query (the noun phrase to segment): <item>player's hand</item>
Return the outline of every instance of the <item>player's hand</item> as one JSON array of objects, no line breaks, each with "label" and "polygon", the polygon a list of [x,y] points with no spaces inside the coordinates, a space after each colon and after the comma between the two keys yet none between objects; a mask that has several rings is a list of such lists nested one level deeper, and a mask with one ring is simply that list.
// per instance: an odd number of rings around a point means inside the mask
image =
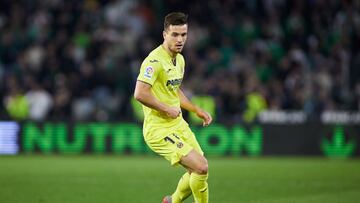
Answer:
[{"label": "player's hand", "polygon": [[174,119],[181,115],[181,109],[180,109],[176,107],[169,107],[165,110],[164,114],[165,112],[166,117],[168,117]]},{"label": "player's hand", "polygon": [[207,126],[211,124],[212,120],[212,119],[211,115],[207,112],[200,109],[201,110],[199,110],[196,112],[197,116],[203,120],[203,126]]}]

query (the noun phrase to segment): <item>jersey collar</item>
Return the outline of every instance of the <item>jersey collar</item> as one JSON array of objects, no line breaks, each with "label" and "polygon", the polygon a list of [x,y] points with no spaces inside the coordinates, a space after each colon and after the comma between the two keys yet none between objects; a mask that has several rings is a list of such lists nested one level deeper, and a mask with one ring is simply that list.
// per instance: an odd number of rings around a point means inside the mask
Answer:
[{"label": "jersey collar", "polygon": [[[163,46],[163,44],[160,45],[160,49],[161,51],[163,56],[169,59],[170,59],[170,62],[173,58],[171,56],[166,50]],[[174,58],[176,59],[177,58],[177,54]]]}]

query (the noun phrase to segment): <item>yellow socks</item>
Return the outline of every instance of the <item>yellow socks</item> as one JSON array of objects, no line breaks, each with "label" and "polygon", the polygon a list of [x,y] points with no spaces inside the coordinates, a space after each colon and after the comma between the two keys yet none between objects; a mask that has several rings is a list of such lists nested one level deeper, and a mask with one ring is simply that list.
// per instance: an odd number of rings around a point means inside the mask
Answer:
[{"label": "yellow socks", "polygon": [[195,203],[208,203],[208,185],[207,181],[208,177],[208,174],[200,175],[201,174],[191,173],[190,178],[190,187],[194,197]]},{"label": "yellow socks", "polygon": [[186,198],[190,196],[192,191],[191,191],[189,183],[190,181],[190,175],[187,171],[181,178],[179,181],[176,191],[172,194],[172,203],[180,203],[186,199]]},{"label": "yellow socks", "polygon": [[195,202],[196,203],[208,203],[208,185],[207,181],[208,177],[208,174],[202,175],[194,173],[191,173],[191,176],[187,171],[181,178],[179,181],[176,191],[172,194],[172,203],[181,203],[188,197],[192,194],[193,194]]}]

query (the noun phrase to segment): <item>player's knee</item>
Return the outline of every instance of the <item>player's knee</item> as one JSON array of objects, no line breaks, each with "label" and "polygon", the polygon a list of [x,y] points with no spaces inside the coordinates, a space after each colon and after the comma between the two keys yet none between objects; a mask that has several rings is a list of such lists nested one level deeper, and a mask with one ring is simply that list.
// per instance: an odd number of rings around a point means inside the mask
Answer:
[{"label": "player's knee", "polygon": [[202,167],[199,168],[199,174],[200,174],[204,175],[208,173],[208,164],[204,164],[200,166]]},{"label": "player's knee", "polygon": [[208,164],[206,158],[205,161],[204,161],[200,164],[197,166],[196,173],[203,175],[208,173]]}]

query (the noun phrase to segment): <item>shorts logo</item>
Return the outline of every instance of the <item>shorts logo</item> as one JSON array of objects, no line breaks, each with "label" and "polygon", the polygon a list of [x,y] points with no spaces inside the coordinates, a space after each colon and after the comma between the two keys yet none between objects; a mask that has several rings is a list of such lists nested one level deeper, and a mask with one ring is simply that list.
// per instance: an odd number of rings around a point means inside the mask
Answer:
[{"label": "shorts logo", "polygon": [[151,66],[147,66],[149,67],[146,67],[145,71],[144,76],[150,79],[151,79],[154,71],[152,67]]},{"label": "shorts logo", "polygon": [[181,142],[177,143],[177,147],[180,148],[184,147],[183,146],[183,144],[184,143]]}]

